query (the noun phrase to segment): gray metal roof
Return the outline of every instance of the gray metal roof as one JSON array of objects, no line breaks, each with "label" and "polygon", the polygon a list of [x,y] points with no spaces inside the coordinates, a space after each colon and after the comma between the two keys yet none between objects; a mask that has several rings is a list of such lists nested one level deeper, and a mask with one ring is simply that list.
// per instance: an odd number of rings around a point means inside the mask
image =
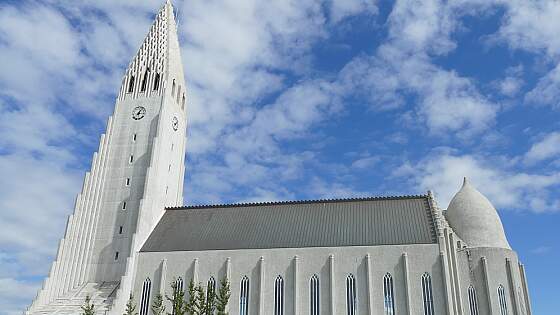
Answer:
[{"label": "gray metal roof", "polygon": [[143,246],[141,252],[190,251],[242,249],[326,247],[437,243],[434,220],[427,195],[354,199],[303,201],[250,204],[242,204],[169,208]]}]

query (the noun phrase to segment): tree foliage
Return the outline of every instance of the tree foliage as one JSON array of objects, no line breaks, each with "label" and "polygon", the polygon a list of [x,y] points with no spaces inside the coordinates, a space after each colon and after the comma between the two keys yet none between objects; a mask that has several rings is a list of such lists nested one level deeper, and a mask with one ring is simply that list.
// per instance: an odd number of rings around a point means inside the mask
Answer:
[{"label": "tree foliage", "polygon": [[[166,296],[167,300],[171,303],[173,313],[166,313],[169,315],[227,315],[226,309],[230,296],[230,288],[229,283],[226,278],[221,280],[219,291],[217,293],[215,288],[211,286],[206,288],[202,286],[202,284],[195,285],[192,279],[188,286],[188,299],[187,297],[187,293],[182,290],[178,290],[176,282],[174,280],[171,284],[173,295],[171,296]],[[158,315],[162,313],[157,313],[154,309],[154,315]]]},{"label": "tree foliage", "polygon": [[95,306],[91,301],[91,299],[89,295],[87,295],[84,303],[81,307],[82,311],[82,315],[94,315],[95,313]]},{"label": "tree foliage", "polygon": [[136,312],[136,305],[134,302],[133,295],[131,294],[128,301],[126,305],[125,313],[122,315],[135,315],[139,314]]},{"label": "tree foliage", "polygon": [[228,279],[225,277],[220,281],[220,287],[218,291],[218,293],[216,297],[216,308],[217,312],[216,315],[229,315],[226,311],[227,305],[229,301],[231,295],[230,286]]},{"label": "tree foliage", "polygon": [[165,311],[165,306],[163,302],[163,298],[161,294],[156,294],[154,298],[154,300],[151,307],[154,315],[163,315]]},{"label": "tree foliage", "polygon": [[184,315],[187,313],[186,308],[186,303],[184,298],[185,294],[184,290],[183,289],[178,287],[177,283],[178,282],[174,280],[171,284],[172,292],[172,296],[170,297],[166,295],[166,299],[171,302],[172,312],[173,313],[166,313],[169,315]]}]

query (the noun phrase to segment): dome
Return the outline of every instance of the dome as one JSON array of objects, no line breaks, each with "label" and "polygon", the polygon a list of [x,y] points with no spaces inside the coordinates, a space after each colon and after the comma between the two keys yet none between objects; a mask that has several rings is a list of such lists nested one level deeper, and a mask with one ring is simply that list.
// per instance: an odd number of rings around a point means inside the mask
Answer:
[{"label": "dome", "polygon": [[450,225],[458,236],[470,247],[491,247],[511,249],[509,244],[506,238],[502,223],[496,210],[487,198],[483,195],[465,178],[462,187],[456,195],[452,199],[446,212],[446,218]]}]

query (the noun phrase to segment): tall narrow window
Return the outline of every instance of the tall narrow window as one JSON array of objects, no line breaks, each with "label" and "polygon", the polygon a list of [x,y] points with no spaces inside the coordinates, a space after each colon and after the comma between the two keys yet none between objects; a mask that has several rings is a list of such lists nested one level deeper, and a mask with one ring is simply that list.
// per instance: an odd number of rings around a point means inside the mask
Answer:
[{"label": "tall narrow window", "polygon": [[175,80],[173,80],[172,87],[172,96],[176,95],[175,94],[176,85]]},{"label": "tall narrow window", "polygon": [[178,277],[175,282],[176,286],[177,293],[178,292],[179,292],[183,291],[184,285],[183,279],[180,277]]},{"label": "tall narrow window", "polygon": [[132,75],[130,79],[128,89],[128,93],[132,93],[134,88],[134,85],[135,77]]},{"label": "tall narrow window", "polygon": [[155,76],[153,90],[155,91],[159,89],[160,79],[160,74],[158,73],[157,72]]},{"label": "tall narrow window", "polygon": [[347,277],[346,282],[346,289],[347,311],[347,315],[353,315],[357,314],[357,297],[356,284],[355,277],[351,274],[350,273]]},{"label": "tall narrow window", "polygon": [[130,184],[130,178],[126,178],[126,184],[124,185],[129,186]]},{"label": "tall narrow window", "polygon": [[134,132],[132,139],[133,142],[135,142],[137,138],[137,134],[135,133]]},{"label": "tall narrow window", "polygon": [[119,234],[122,234],[123,232],[123,226],[120,226],[119,229]]},{"label": "tall narrow window", "polygon": [[[180,277],[179,277],[175,280],[175,284],[174,293],[182,292],[184,289],[184,283],[182,278]],[[175,314],[175,310],[173,309],[172,308],[172,313],[173,315]]]},{"label": "tall narrow window", "polygon": [[177,97],[177,104],[181,103],[180,102],[181,94],[181,87],[179,84],[178,88]]},{"label": "tall narrow window", "polygon": [[249,303],[249,280],[247,276],[244,276],[241,282],[240,299],[240,315],[248,315]]},{"label": "tall narrow window", "polygon": [[122,203],[122,210],[126,210],[127,203],[126,202],[126,201]]},{"label": "tall narrow window", "polygon": [[274,315],[283,315],[284,313],[284,282],[282,277],[278,276],[275,281],[275,304]]},{"label": "tall narrow window", "polygon": [[115,251],[115,256],[114,260],[118,260],[119,254],[118,250],[116,253]]},{"label": "tall narrow window", "polygon": [[434,315],[434,309],[433,300],[432,287],[431,278],[430,274],[426,273],[424,273],[421,278],[422,286],[424,313],[424,315]]},{"label": "tall narrow window", "polygon": [[181,105],[183,110],[184,110],[185,106],[186,99],[185,94],[183,94],[182,101]]},{"label": "tall narrow window", "polygon": [[140,315],[148,315],[150,304],[151,285],[151,281],[148,277],[144,282],[142,290],[141,300],[140,307]]},{"label": "tall narrow window", "polygon": [[141,92],[145,92],[146,90],[147,85],[147,81],[149,74],[149,68],[148,68],[145,73],[142,81],[141,88]]},{"label": "tall narrow window", "polygon": [[478,303],[475,289],[471,284],[468,289],[468,296],[470,312],[470,315],[477,315],[479,314],[478,309]]},{"label": "tall narrow window", "polygon": [[310,286],[310,315],[319,315],[320,313],[320,294],[319,279],[317,275],[316,274],[311,277]]},{"label": "tall narrow window", "polygon": [[216,282],[214,277],[212,276],[211,276],[208,281],[207,286],[207,300],[210,295],[210,292],[213,292],[214,295],[216,292]]},{"label": "tall narrow window", "polygon": [[506,298],[505,291],[504,287],[501,285],[499,285],[498,290],[499,303],[500,307],[500,311],[501,315],[507,315],[508,313],[507,302]]},{"label": "tall narrow window", "polygon": [[133,163],[134,159],[134,157],[135,156],[131,155],[130,154],[129,163]]},{"label": "tall narrow window", "polygon": [[384,296],[384,314],[387,315],[395,315],[394,299],[393,280],[392,276],[388,273],[384,276],[383,282],[384,286],[383,288]]}]

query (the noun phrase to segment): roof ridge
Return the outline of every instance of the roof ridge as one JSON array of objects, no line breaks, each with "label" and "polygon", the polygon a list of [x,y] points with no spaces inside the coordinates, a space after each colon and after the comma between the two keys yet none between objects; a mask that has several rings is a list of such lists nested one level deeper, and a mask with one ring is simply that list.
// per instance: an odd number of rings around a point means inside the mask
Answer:
[{"label": "roof ridge", "polygon": [[412,195],[390,196],[381,196],[359,197],[340,198],[322,199],[287,200],[258,202],[245,202],[226,204],[206,204],[171,207],[166,207],[165,210],[184,210],[195,209],[218,208],[232,208],[254,206],[266,206],[281,205],[304,204],[329,203],[344,202],[366,201],[385,200],[398,200],[415,199],[428,198],[429,194],[423,194],[421,195]]}]

